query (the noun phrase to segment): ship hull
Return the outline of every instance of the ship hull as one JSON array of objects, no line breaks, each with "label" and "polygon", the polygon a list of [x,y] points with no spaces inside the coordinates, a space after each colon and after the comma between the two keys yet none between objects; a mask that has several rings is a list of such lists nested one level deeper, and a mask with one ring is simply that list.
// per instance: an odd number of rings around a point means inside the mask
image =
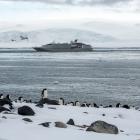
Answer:
[{"label": "ship hull", "polygon": [[39,52],[87,52],[94,51],[91,49],[58,49],[60,48],[56,49],[50,49],[44,48],[34,47],[35,50]]},{"label": "ship hull", "polygon": [[71,45],[67,43],[62,43],[64,44],[53,44],[49,45],[51,44],[44,45],[41,47],[34,47],[35,50],[39,52],[88,52],[93,51],[92,47],[89,45],[85,45],[85,44],[81,46],[83,47],[74,47]]}]

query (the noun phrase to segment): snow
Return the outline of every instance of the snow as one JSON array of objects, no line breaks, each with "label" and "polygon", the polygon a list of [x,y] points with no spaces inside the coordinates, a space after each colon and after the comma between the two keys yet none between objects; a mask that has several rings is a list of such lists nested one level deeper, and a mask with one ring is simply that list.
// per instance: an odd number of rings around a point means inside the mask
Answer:
[{"label": "snow", "polygon": [[[85,107],[65,106],[61,105],[57,106],[51,105],[46,105],[45,104],[43,108],[36,107],[35,104],[27,103],[14,103],[15,110],[14,108],[13,113],[14,114],[7,114],[1,113],[0,116],[0,140],[37,140],[41,139],[54,140],[58,139],[59,140],[72,140],[78,140],[76,139],[83,140],[94,140],[92,139],[99,140],[136,140],[140,139],[140,111],[132,109],[129,110],[121,108],[103,108]],[[106,121],[106,122],[117,126],[119,130],[119,134],[115,135],[111,134],[107,134],[92,132],[86,132],[86,128],[81,128],[76,126],[72,126],[68,125],[68,128],[56,128],[53,122],[60,121],[65,123],[71,118],[74,120],[75,124],[80,126],[85,125],[89,125],[95,121],[100,120]],[[27,105],[31,107],[35,112],[35,116],[22,116],[17,114],[17,108],[24,105]],[[43,123],[46,122],[51,122],[50,127],[48,128],[44,127],[39,123]],[[29,118],[34,122],[26,122],[21,119],[24,118]],[[3,118],[3,116],[7,117],[7,119]],[[101,115],[105,113],[105,116]],[[125,132],[121,132],[122,129]]]}]

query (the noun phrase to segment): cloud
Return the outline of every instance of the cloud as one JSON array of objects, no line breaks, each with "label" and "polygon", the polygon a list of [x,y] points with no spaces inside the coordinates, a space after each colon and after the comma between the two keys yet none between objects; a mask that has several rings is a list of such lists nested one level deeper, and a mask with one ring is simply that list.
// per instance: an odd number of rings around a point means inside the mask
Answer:
[{"label": "cloud", "polygon": [[21,1],[30,2],[28,1],[33,2],[43,2],[51,4],[62,4],[77,5],[112,5],[120,3],[124,3],[134,1],[138,1],[136,0],[0,0],[1,1],[17,1],[17,2]]}]

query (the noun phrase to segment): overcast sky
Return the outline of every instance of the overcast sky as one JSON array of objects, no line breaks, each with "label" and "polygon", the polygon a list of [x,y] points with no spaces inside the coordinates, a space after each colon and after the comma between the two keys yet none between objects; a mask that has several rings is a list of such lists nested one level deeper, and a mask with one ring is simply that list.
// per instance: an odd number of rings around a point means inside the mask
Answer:
[{"label": "overcast sky", "polygon": [[[100,31],[99,28],[105,32],[112,26],[112,31],[110,31],[110,34],[117,35],[122,34],[122,26],[126,32],[130,28],[129,33],[133,32],[132,35],[138,39],[140,24],[140,0],[0,0],[0,28],[2,31],[8,29],[12,29],[14,26],[18,29],[22,29],[24,28],[29,30],[34,29],[54,27],[67,27],[65,28],[71,27],[84,28],[88,25],[89,29],[97,31]],[[117,28],[113,30],[114,26]],[[118,31],[120,26],[120,32]],[[128,34],[128,32],[125,33]]]}]

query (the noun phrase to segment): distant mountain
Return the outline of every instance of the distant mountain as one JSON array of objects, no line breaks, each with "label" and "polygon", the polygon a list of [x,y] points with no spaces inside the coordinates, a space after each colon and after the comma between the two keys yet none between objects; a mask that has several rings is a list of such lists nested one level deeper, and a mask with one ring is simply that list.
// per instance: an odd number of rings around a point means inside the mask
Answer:
[{"label": "distant mountain", "polygon": [[114,38],[114,37],[98,33],[86,30],[74,29],[45,29],[47,30],[42,30],[26,32],[16,31],[0,32],[0,42],[5,43],[28,43],[41,44],[48,43],[53,41],[58,42],[70,42],[71,40],[78,39],[83,42],[93,44],[96,42],[111,42],[118,41],[118,39]]}]

